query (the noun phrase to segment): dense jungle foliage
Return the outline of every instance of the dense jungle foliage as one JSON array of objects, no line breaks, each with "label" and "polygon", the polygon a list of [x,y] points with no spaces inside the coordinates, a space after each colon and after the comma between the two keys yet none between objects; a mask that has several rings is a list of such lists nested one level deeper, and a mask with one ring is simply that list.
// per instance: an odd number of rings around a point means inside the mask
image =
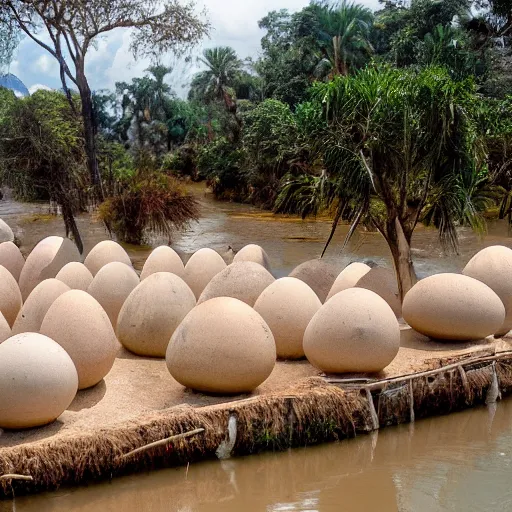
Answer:
[{"label": "dense jungle foliage", "polygon": [[[202,70],[192,77],[187,99],[180,99],[168,83],[173,69],[157,62],[142,77],[116,84],[115,90],[93,92],[94,119],[97,127],[97,148],[102,187],[109,206],[99,210],[123,239],[142,241],[146,227],[165,231],[165,225],[155,226],[156,215],[138,223],[137,233],[126,232],[135,222],[123,220],[113,207],[147,187],[170,191],[167,200],[183,201],[176,179],[206,180],[216,198],[249,202],[280,212],[314,215],[323,210],[333,213],[333,231],[341,220],[380,231],[390,245],[403,295],[415,280],[409,251],[412,233],[419,222],[438,227],[444,245],[457,249],[457,226],[466,225],[480,231],[485,229],[484,213],[512,219],[512,6],[508,0],[386,0],[376,13],[357,3],[316,0],[297,13],[276,9],[257,22],[264,31],[259,56],[240,56],[230,47],[207,48],[197,62]],[[20,100],[3,90],[0,105],[0,157],[2,176],[22,197],[44,197],[77,189],[67,199],[73,212],[79,211],[89,183],[80,128],[59,92],[41,92]],[[177,212],[162,200],[171,221],[174,214],[179,228],[198,214],[192,201]],[[20,134],[29,140],[22,147],[15,141]],[[40,122],[40,131],[30,128]]]}]

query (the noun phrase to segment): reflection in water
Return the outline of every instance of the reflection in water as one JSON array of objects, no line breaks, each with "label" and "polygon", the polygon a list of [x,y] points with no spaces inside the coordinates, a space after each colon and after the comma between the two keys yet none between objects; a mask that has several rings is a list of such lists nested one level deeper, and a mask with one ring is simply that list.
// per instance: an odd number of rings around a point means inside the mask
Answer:
[{"label": "reflection in water", "polygon": [[210,461],[177,468],[120,478],[109,483],[16,499],[16,511],[23,512],[102,511],[106,512],[173,511],[225,512],[340,511],[354,512],[377,511],[423,512],[512,510],[512,487],[510,481],[512,458],[512,399],[498,404],[495,409],[481,408],[386,429],[374,434],[338,443],[220,461]]}]

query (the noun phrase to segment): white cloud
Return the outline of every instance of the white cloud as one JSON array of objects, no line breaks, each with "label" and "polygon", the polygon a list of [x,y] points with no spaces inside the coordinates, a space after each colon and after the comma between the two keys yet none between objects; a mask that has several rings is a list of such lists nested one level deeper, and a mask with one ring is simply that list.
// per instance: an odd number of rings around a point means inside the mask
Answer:
[{"label": "white cloud", "polygon": [[[260,41],[265,32],[258,28],[258,21],[272,10],[288,9],[292,12],[298,11],[309,4],[309,0],[244,0],[198,0],[198,9],[205,8],[212,27],[210,38],[203,41],[194,52],[194,56],[199,55],[203,48],[218,46],[232,46],[241,58],[249,56],[257,57],[260,50]],[[86,60],[86,71],[92,89],[113,88],[118,81],[129,81],[134,77],[143,75],[150,62],[146,59],[135,61],[130,50],[130,30],[116,29],[98,41],[97,46],[89,51]],[[18,76],[29,86],[43,82],[55,87],[60,87],[58,63],[55,59],[29,39],[25,37],[20,46],[17,58],[10,66],[11,71]],[[183,86],[189,82],[192,73],[198,70],[194,57],[189,65],[179,63],[171,56],[162,56],[162,63],[166,65],[175,65],[175,71],[169,80],[179,95],[184,93]],[[378,0],[359,0],[372,9],[379,8]]]},{"label": "white cloud", "polygon": [[49,91],[53,89],[43,84],[35,84],[31,86],[30,86],[28,90],[31,95],[37,91],[40,90],[47,90]]}]

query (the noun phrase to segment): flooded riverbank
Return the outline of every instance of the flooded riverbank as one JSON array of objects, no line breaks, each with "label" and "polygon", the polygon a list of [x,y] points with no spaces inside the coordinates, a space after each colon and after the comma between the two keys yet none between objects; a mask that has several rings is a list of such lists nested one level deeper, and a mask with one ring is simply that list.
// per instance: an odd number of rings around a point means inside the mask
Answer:
[{"label": "flooded riverbank", "polygon": [[[280,511],[354,512],[376,510],[381,512],[504,511],[512,509],[512,492],[509,481],[512,462],[512,399],[488,408],[479,408],[446,416],[422,420],[415,423],[386,429],[339,443],[289,450],[282,453],[269,453],[224,461],[210,461],[177,468],[120,478],[112,482],[16,499],[16,512],[52,512],[100,510],[104,512],[168,512],[240,512]],[[6,501],[0,510],[12,510]]]},{"label": "flooded riverbank", "polygon": [[[331,228],[331,222],[327,219],[316,220],[310,219],[304,221],[296,217],[277,216],[249,205],[215,201],[202,184],[194,184],[190,188],[200,202],[200,220],[191,224],[188,230],[175,236],[171,246],[186,257],[202,247],[210,247],[223,254],[231,247],[236,251],[248,243],[255,243],[264,247],[270,257],[275,276],[287,275],[295,266],[307,260],[319,257]],[[506,221],[491,221],[488,227],[488,233],[482,238],[466,228],[459,229],[459,254],[446,254],[439,243],[437,231],[419,226],[416,230],[412,242],[414,263],[419,277],[441,272],[459,272],[471,257],[485,246],[499,244],[512,247],[512,241]],[[0,203],[0,217],[8,223],[21,243],[21,251],[26,255],[39,240],[49,235],[65,235],[62,218],[48,215],[48,204],[21,204],[6,197]],[[361,230],[357,232],[342,254],[341,247],[349,226],[340,225],[334,237],[326,257],[337,261],[341,266],[355,259],[368,259],[385,266],[392,266],[389,250],[381,234]],[[110,237],[104,226],[93,214],[82,214],[76,220],[83,238],[85,254],[98,242]],[[136,268],[140,269],[154,246],[167,244],[167,240],[155,239],[150,246],[125,246]]]}]

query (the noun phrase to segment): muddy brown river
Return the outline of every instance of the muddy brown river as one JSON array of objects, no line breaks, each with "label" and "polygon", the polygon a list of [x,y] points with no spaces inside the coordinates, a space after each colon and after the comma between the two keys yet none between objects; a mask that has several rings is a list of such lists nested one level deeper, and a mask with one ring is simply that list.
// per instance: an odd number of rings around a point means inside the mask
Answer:
[{"label": "muddy brown river", "polygon": [[[489,408],[480,408],[390,428],[339,443],[294,449],[279,453],[267,453],[222,461],[209,461],[178,468],[119,478],[110,483],[104,483],[30,497],[15,498],[16,512],[196,512],[282,512],[297,511],[320,512],[435,512],[448,511],[481,512],[512,511],[512,399]],[[13,510],[12,503],[4,503],[0,510]]]},{"label": "muddy brown river", "polygon": [[[512,511],[512,399],[491,408],[481,408],[392,428],[343,442],[221,461],[210,461],[177,468],[120,478],[114,481],[30,497],[17,497],[14,502],[0,502],[0,511],[34,512],[95,511],[116,512],[213,511],[217,512],[346,511],[416,512],[459,511]],[[193,188],[201,203],[201,219],[186,232],[174,238],[173,247],[185,256],[202,247],[211,247],[224,254],[230,245],[236,250],[250,242],[262,245],[268,253],[276,276],[286,275],[299,263],[319,256],[330,230],[330,222],[324,219],[307,221],[273,215],[246,205],[214,202],[198,185]],[[413,254],[417,273],[422,276],[445,271],[459,271],[476,251],[487,245],[500,244],[512,247],[506,222],[492,222],[485,237],[479,238],[469,230],[460,229],[460,254],[445,254],[439,244],[435,230],[419,228],[413,239]],[[62,219],[47,215],[49,206],[40,204],[21,204],[8,199],[0,201],[0,215],[13,229],[25,254],[41,239],[52,234],[64,234]],[[379,234],[359,231],[342,255],[340,249],[348,227],[340,226],[327,255],[341,264],[357,259],[369,259],[386,266],[391,265],[388,249]],[[78,220],[86,251],[109,235],[93,215],[81,215]],[[141,267],[152,247],[126,247],[137,269]],[[168,241],[153,240],[152,246]]]}]

